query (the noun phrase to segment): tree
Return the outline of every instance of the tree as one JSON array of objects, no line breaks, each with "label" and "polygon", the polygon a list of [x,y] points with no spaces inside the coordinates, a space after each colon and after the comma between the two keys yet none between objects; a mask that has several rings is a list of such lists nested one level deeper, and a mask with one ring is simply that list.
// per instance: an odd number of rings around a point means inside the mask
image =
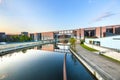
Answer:
[{"label": "tree", "polygon": [[76,39],[74,38],[70,38],[69,43],[70,41],[71,47],[75,49],[76,43]]},{"label": "tree", "polygon": [[20,42],[30,41],[32,39],[28,37],[29,36],[21,35],[19,38]]}]

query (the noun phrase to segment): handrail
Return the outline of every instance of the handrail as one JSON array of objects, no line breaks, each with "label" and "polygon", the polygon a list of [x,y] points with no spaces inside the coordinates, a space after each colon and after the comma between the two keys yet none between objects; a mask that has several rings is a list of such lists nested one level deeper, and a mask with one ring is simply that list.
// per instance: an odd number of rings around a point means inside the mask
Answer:
[{"label": "handrail", "polygon": [[63,65],[63,80],[67,80],[67,76],[66,65],[66,59],[67,53],[65,53]]},{"label": "handrail", "polygon": [[5,52],[7,52],[13,50],[19,49],[32,46],[39,45],[46,44],[54,42],[53,40],[52,42],[48,40],[47,42],[37,41],[39,42],[26,42],[14,44],[12,44],[0,45],[0,55]]}]

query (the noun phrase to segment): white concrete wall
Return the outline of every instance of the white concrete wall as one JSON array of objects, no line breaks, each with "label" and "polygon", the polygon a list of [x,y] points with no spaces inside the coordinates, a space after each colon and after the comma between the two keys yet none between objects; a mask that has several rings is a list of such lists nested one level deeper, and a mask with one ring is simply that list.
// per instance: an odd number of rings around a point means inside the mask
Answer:
[{"label": "white concrete wall", "polygon": [[91,38],[86,38],[85,41],[87,43],[89,43],[90,39],[92,41],[100,41],[100,46],[111,48],[118,49],[120,49],[120,35],[116,35],[118,36],[114,36],[102,38],[95,39]]}]

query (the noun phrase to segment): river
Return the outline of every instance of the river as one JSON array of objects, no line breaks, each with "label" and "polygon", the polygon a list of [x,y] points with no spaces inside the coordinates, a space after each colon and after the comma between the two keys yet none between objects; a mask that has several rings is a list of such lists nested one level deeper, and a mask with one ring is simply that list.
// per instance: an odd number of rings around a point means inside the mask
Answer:
[{"label": "river", "polygon": [[[70,80],[95,80],[95,79],[81,63],[77,60],[75,56],[74,56],[69,52],[63,53],[65,52],[55,52],[54,50],[55,46],[52,44],[47,44],[49,45],[37,46],[30,48],[14,51],[2,56],[0,56],[0,80],[63,80],[63,64],[65,55],[66,53],[66,65],[67,79]],[[58,47],[60,48],[59,45]]]}]

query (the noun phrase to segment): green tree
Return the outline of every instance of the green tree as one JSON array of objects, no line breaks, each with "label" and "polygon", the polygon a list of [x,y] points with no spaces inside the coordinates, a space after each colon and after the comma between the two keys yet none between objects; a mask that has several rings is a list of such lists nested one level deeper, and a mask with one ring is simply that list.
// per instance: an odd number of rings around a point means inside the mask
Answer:
[{"label": "green tree", "polygon": [[76,39],[74,38],[70,38],[69,43],[70,41],[71,47],[75,49],[76,43]]},{"label": "green tree", "polygon": [[21,35],[20,38],[20,42],[24,42],[29,40],[29,37],[24,35]]}]

